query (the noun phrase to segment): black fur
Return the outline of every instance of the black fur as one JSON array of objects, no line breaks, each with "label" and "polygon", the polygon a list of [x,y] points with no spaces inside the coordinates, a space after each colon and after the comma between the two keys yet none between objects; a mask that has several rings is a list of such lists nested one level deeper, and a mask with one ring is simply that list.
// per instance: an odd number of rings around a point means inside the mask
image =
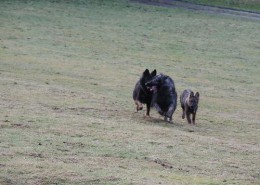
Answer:
[{"label": "black fur", "polygon": [[155,76],[152,80],[146,83],[146,87],[151,91],[153,92],[153,96],[151,106],[156,108],[159,113],[164,116],[164,119],[169,122],[172,121],[172,116],[177,106],[177,93],[175,89],[174,81],[168,76],[163,74],[158,74],[160,75]]},{"label": "black fur", "polygon": [[137,110],[142,110],[143,108],[142,104],[146,104],[147,109],[146,110],[146,115],[149,116],[151,104],[152,98],[153,93],[146,88],[145,83],[149,81],[155,76],[156,76],[156,70],[155,70],[150,73],[148,69],[146,69],[143,73],[141,77],[137,83],[136,84],[133,93],[133,98],[135,102],[136,106],[137,113],[139,111]]}]

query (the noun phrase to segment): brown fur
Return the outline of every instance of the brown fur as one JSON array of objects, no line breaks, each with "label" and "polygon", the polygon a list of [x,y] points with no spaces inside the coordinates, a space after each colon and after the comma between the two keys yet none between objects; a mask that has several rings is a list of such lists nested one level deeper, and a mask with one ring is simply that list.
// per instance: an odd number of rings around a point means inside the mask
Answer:
[{"label": "brown fur", "polygon": [[136,105],[136,107],[137,113],[138,111],[143,109],[143,106],[141,102],[137,100],[134,101]]},{"label": "brown fur", "polygon": [[[195,96],[194,93],[194,92],[190,90],[184,90],[180,97],[180,101],[183,112],[182,115],[183,120],[185,117],[186,116],[188,123],[193,124],[195,124],[195,120],[198,107],[199,99],[199,92],[196,92]],[[192,119],[191,121],[190,115],[192,115]]]}]

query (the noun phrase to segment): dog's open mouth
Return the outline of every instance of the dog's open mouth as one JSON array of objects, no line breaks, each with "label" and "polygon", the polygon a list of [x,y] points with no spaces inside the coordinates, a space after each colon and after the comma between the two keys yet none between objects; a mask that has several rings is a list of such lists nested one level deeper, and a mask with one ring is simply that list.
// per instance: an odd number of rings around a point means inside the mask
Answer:
[{"label": "dog's open mouth", "polygon": [[157,87],[155,86],[151,86],[153,87],[148,87],[148,89],[152,92],[156,93],[157,91]]}]

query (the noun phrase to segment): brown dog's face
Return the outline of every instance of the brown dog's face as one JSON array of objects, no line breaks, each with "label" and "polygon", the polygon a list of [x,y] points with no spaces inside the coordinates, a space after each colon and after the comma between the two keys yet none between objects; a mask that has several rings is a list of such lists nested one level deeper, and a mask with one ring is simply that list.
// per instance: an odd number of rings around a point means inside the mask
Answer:
[{"label": "brown dog's face", "polygon": [[199,98],[199,94],[200,93],[196,92],[195,96],[193,92],[191,92],[187,103],[188,103],[189,108],[192,110],[196,110],[198,106]]}]

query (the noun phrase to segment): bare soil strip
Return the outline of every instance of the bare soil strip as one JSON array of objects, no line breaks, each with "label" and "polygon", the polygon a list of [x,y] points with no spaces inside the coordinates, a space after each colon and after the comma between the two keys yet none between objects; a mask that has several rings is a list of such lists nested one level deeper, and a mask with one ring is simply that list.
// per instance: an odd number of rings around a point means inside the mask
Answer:
[{"label": "bare soil strip", "polygon": [[237,10],[229,8],[215,7],[211,6],[199,5],[191,3],[184,2],[176,0],[160,0],[160,2],[156,2],[149,0],[131,0],[133,1],[148,4],[150,5],[161,6],[172,8],[182,8],[190,10],[204,12],[212,14],[217,14],[233,16],[240,18],[244,18],[256,20],[260,21],[260,13],[255,12],[251,12],[247,11]]}]

